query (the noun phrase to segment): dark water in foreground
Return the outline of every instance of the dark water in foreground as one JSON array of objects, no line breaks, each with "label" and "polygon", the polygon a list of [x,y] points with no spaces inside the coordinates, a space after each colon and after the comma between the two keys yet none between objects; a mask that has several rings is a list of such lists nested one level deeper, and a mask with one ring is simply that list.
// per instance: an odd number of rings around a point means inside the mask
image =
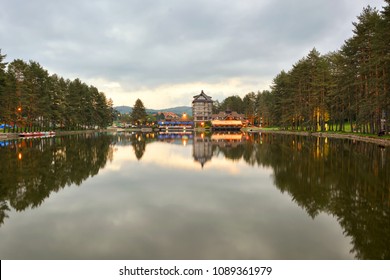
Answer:
[{"label": "dark water in foreground", "polygon": [[89,134],[40,139],[0,142],[0,259],[355,259],[390,259],[390,149],[367,143],[300,136],[221,134],[208,135],[104,134]]}]

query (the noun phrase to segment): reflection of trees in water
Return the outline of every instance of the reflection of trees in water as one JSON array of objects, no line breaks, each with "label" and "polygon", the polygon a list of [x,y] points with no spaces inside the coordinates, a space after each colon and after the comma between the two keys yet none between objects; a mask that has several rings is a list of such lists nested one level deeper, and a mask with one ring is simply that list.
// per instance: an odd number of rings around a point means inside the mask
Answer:
[{"label": "reflection of trees in water", "polygon": [[241,153],[243,158],[248,164],[270,167],[274,170],[274,180],[276,187],[292,196],[294,202],[306,210],[313,219],[321,212],[323,212],[336,216],[346,235],[352,238],[353,247],[352,251],[358,259],[390,259],[390,168],[386,165],[390,160],[390,151],[373,144],[348,140],[329,140],[322,138],[309,138],[301,136],[288,136],[264,134],[251,136],[239,146],[230,148],[222,147],[217,148],[228,158],[236,161]]},{"label": "reflection of trees in water", "polygon": [[152,142],[156,141],[157,135],[154,133],[130,132],[132,133],[121,133],[116,135],[115,137],[120,145],[131,145],[133,148],[134,153],[137,159],[140,160],[143,156],[146,150],[146,145]]},{"label": "reflection of trees in water", "polygon": [[36,139],[24,139],[20,141],[9,141],[8,146],[0,149],[1,156],[0,167],[0,225],[4,223],[4,219],[8,217],[7,213],[10,209],[9,205],[18,211],[22,211],[29,207],[33,208],[39,206],[50,194],[72,184],[79,185],[88,178],[97,174],[99,170],[105,166],[107,160],[113,161],[113,150],[112,143],[132,145],[137,159],[141,159],[146,149],[146,144],[154,141],[154,134],[139,134],[124,134],[112,136],[105,134],[80,134],[61,137]]},{"label": "reflection of trees in water", "polygon": [[7,216],[9,210],[8,201],[10,206],[18,211],[22,211],[29,207],[33,208],[39,206],[53,191],[56,192],[68,185],[74,184],[79,185],[88,178],[97,174],[100,169],[104,167],[110,155],[112,161],[112,156],[111,137],[106,135],[97,135],[89,134],[87,135],[74,135],[62,137],[39,139],[25,139],[21,141],[14,141],[7,147],[0,150],[2,159],[0,162],[0,224],[2,224]]},{"label": "reflection of trees in water", "polygon": [[[235,134],[218,136],[213,141],[213,136],[195,135],[194,140],[194,158],[201,150],[201,155],[211,157],[221,154],[226,158],[235,161],[242,159],[251,166],[255,165],[273,168],[275,185],[282,192],[287,192],[298,205],[304,209],[313,220],[319,213],[323,212],[336,216],[346,235],[352,238],[353,247],[352,251],[358,259],[390,259],[390,253],[390,180],[390,168],[385,164],[390,162],[390,151],[373,144],[348,140],[343,140],[319,138],[311,138],[294,135],[275,135],[269,134],[243,135],[238,140]],[[150,137],[132,137],[131,142],[139,160],[145,151],[146,143],[153,141]],[[195,145],[213,145],[206,149]],[[211,154],[205,155],[205,150]],[[203,137],[211,139],[206,141]]]},{"label": "reflection of trees in water", "polygon": [[5,202],[7,201],[0,201],[0,225],[2,225],[3,224],[5,219],[9,217],[7,214],[8,211],[10,211],[10,209],[7,203]]},{"label": "reflection of trees in water", "polygon": [[132,145],[135,155],[138,160],[140,160],[145,152],[146,148],[146,140],[143,134],[138,134],[140,135],[134,135],[131,140],[132,140]]},{"label": "reflection of trees in water", "polygon": [[[228,159],[236,161],[242,159],[250,165],[254,165],[273,168],[273,176],[276,187],[282,192],[287,192],[297,204],[301,207],[314,219],[321,211],[335,216],[344,230],[344,234],[351,237],[353,247],[352,251],[358,259],[390,259],[390,167],[390,149],[381,148],[374,144],[344,140],[317,138],[289,135],[244,135],[241,140],[227,140],[211,141],[210,156],[222,154]],[[137,159],[141,159],[146,149],[147,144],[157,139],[154,134],[119,134],[113,137],[105,135],[89,136],[78,135],[45,139],[33,139],[22,142],[14,141],[7,147],[0,148],[1,157],[0,166],[0,224],[3,223],[11,206],[19,211],[39,206],[52,191],[56,192],[68,185],[74,184],[79,185],[90,176],[94,176],[106,164],[107,160],[112,160],[112,141],[117,141],[116,145],[132,145]],[[194,145],[198,143],[195,136]]]}]

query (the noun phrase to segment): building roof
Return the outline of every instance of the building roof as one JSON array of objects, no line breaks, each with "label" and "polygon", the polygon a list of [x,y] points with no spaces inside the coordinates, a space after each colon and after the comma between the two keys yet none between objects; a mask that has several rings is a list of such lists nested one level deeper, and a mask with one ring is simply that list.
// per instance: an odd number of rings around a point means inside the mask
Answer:
[{"label": "building roof", "polygon": [[165,119],[180,119],[180,118],[176,113],[172,112],[159,112],[159,114],[163,114]]},{"label": "building roof", "polygon": [[203,89],[199,95],[197,95],[193,96],[194,100],[193,99],[193,103],[196,102],[213,102],[212,98],[204,93]]},{"label": "building roof", "polygon": [[217,120],[242,120],[246,117],[245,116],[244,114],[240,114],[234,111],[233,112],[229,111],[224,112],[222,111],[217,114],[213,114],[212,117],[212,119]]}]

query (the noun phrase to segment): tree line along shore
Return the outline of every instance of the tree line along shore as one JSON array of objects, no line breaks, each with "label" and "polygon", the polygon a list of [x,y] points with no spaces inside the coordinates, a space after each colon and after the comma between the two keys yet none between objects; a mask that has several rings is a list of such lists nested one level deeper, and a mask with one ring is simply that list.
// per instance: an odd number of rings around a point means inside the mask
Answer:
[{"label": "tree line along shore", "polygon": [[88,85],[79,79],[72,80],[66,79],[55,74],[50,75],[39,63],[31,60],[27,62],[16,58],[12,63],[3,62],[7,55],[3,55],[0,49],[0,124],[3,126],[1,132],[12,133],[59,129],[62,130],[78,130],[96,128],[104,128],[111,124],[113,119],[113,104],[112,100],[106,98],[105,94],[92,85]]},{"label": "tree line along shore", "polygon": [[252,124],[264,127],[278,127],[284,130],[315,131],[329,131],[381,135],[389,134],[390,128],[388,120],[390,115],[390,0],[385,0],[385,5],[381,11],[367,6],[353,24],[353,36],[346,40],[339,50],[322,55],[314,48],[304,57],[295,63],[289,71],[282,70],[274,79],[270,90],[249,93],[242,99],[237,95],[231,96],[220,102],[215,102],[214,107],[215,112],[228,109],[244,114]]}]

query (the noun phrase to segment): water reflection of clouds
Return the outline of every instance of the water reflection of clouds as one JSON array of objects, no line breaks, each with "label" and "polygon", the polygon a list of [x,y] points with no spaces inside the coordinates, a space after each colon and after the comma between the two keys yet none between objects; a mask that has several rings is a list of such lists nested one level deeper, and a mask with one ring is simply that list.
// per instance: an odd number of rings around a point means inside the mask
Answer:
[{"label": "water reflection of clouds", "polygon": [[[288,196],[283,196],[267,182],[263,182],[269,188],[259,188],[259,182],[246,182],[245,186],[238,186],[228,178],[223,182],[224,186],[214,186],[205,184],[210,178],[173,184],[168,178],[136,180],[131,184],[126,183],[110,185],[112,177],[108,175],[89,179],[82,188],[69,188],[53,196],[51,200],[36,211],[29,214],[20,213],[13,231],[4,241],[20,240],[18,246],[12,248],[3,244],[1,251],[11,257],[38,258],[139,259],[265,259],[324,258],[348,258],[349,244],[344,239],[335,219],[322,214],[314,220],[302,214],[301,209],[290,201]],[[19,230],[28,224],[34,233],[31,239],[31,232]]]},{"label": "water reflection of clouds", "polygon": [[39,207],[32,211],[12,212],[6,228],[0,228],[0,258],[45,259],[323,259],[350,259],[350,238],[345,238],[341,228],[334,217],[322,213],[312,220],[288,195],[282,193],[275,187],[271,176],[272,170],[247,165],[242,159],[237,161],[225,160],[221,154],[208,162],[201,173],[201,165],[193,160],[191,147],[161,143],[152,143],[147,146],[141,161],[136,159],[132,146],[115,146],[114,159],[96,176],[90,178],[79,187],[73,185],[54,194]]},{"label": "water reflection of clouds", "polygon": [[[322,259],[335,258],[349,258],[349,248],[335,219],[324,214],[313,220],[307,217],[297,205],[291,203],[290,198],[279,193],[268,180],[261,183],[261,175],[257,177],[260,181],[247,182],[243,185],[239,185],[227,175],[222,185],[208,184],[210,177],[174,183],[167,177],[156,179],[154,171],[149,178],[139,178],[130,183],[124,180],[119,183],[112,184],[113,174],[93,177],[85,183],[82,188],[71,187],[57,193],[41,207],[31,212],[15,213],[7,235],[0,244],[2,255],[12,258],[107,259],[271,259],[318,258]],[[143,167],[139,165],[134,172],[139,172]],[[20,230],[27,227],[31,230]],[[221,173],[219,180],[223,180]],[[260,188],[261,184],[267,186]]]}]

